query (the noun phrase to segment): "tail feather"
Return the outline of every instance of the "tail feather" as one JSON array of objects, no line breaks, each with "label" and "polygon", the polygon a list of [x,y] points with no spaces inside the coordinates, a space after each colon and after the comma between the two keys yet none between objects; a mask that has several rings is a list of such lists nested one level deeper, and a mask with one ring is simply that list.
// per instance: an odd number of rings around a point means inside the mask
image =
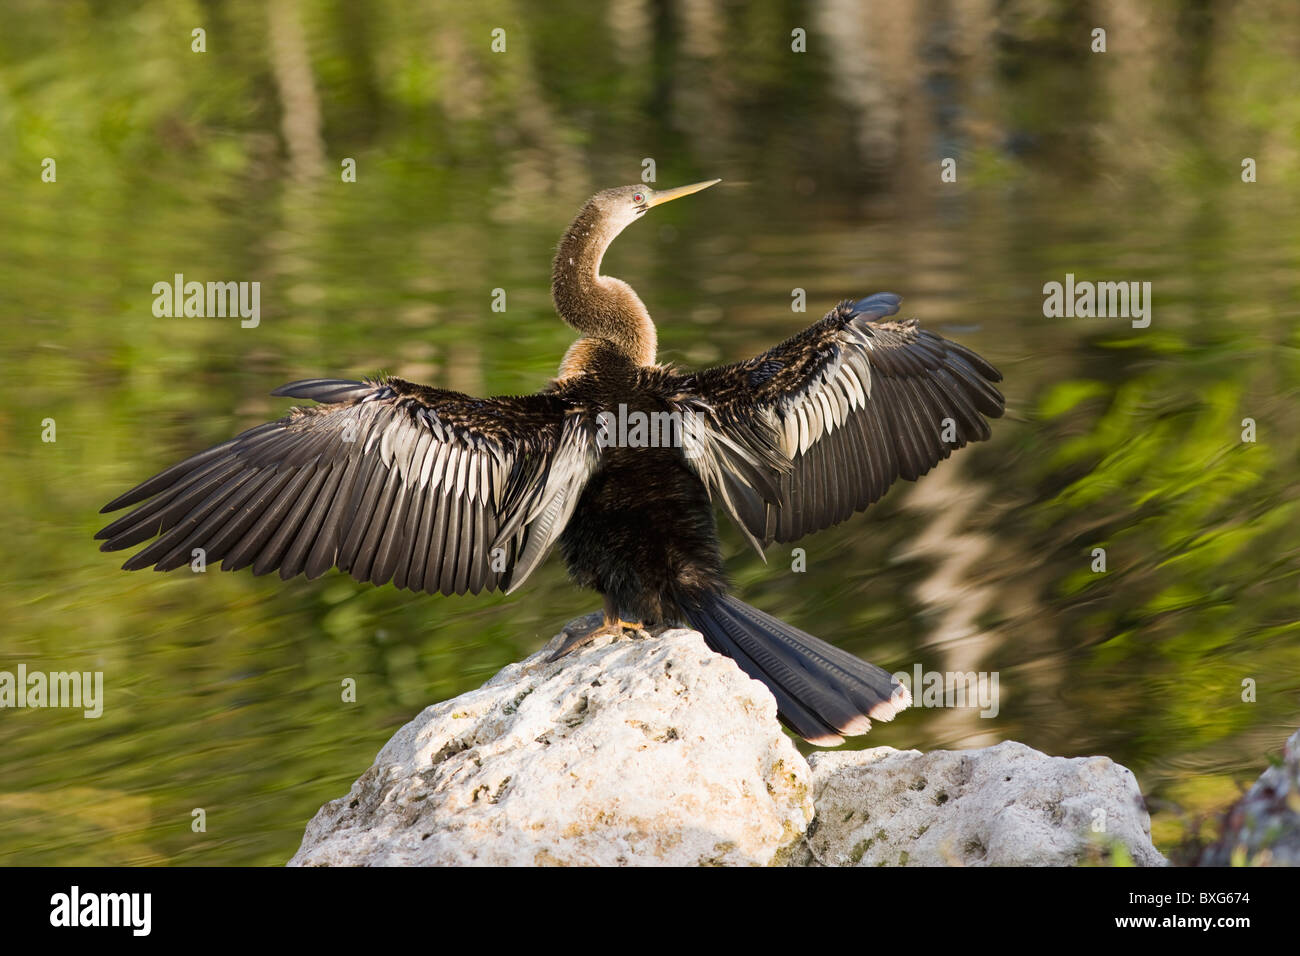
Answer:
[{"label": "tail feather", "polygon": [[728,595],[709,596],[686,613],[691,624],[703,634],[711,649],[733,658],[746,674],[764,684],[775,696],[781,721],[798,735],[819,746],[833,746],[843,742],[843,737],[867,733],[873,719],[888,721],[912,703],[909,692],[883,669],[861,660]]}]

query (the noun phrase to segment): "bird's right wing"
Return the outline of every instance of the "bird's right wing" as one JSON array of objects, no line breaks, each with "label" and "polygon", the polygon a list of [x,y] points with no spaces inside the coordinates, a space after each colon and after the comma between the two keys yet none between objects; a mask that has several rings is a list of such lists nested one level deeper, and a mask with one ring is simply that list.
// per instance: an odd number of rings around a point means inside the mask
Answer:
[{"label": "bird's right wing", "polygon": [[254,575],[277,569],[284,580],[303,572],[314,579],[334,565],[361,581],[441,594],[514,589],[539,565],[564,528],[600,455],[586,412],[550,394],[482,399],[393,379],[368,382],[317,379],[291,383],[273,394],[319,401],[188,458],[113,500],[103,511],[140,506],[97,533],[104,551],[115,551],[161,536],[122,565],[125,569],[171,570],[191,563],[193,549],[202,549],[206,563],[222,560],[226,571],[252,566]]},{"label": "bird's right wing", "polygon": [[919,327],[915,320],[886,320],[898,310],[899,296],[881,293],[855,302],[842,302],[818,322],[754,359],[683,375],[670,383],[680,406],[695,413],[687,428],[688,456],[713,496],[728,510],[758,550],[774,541],[788,542],[837,523],[879,499],[899,477],[914,481],[958,447],[990,437],[986,419],[1001,416],[1005,400],[993,385],[1002,375],[975,352]]}]

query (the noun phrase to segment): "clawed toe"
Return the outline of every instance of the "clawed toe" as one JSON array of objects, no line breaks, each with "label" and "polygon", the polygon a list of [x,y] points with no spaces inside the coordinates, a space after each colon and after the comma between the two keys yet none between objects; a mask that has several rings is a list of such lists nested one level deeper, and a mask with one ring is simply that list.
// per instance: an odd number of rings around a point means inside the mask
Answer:
[{"label": "clawed toe", "polygon": [[645,635],[646,632],[639,623],[630,623],[616,620],[586,631],[570,631],[566,628],[562,633],[563,639],[560,645],[547,659],[547,663],[553,662],[602,637],[620,638],[631,632],[632,636]]}]

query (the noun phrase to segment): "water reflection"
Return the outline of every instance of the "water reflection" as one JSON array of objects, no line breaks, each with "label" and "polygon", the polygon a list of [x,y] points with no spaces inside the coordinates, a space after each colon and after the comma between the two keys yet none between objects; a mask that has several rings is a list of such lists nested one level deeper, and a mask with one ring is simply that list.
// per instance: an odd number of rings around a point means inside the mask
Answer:
[{"label": "water reflection", "polygon": [[[795,331],[842,297],[894,290],[910,314],[979,350],[1003,370],[1010,411],[987,444],[968,450],[846,525],[807,539],[808,572],[791,574],[788,551],[773,548],[766,566],[727,528],[728,567],[745,599],[894,670],[997,671],[1002,701],[994,720],[969,709],[912,710],[854,746],[973,747],[1011,738],[1059,755],[1104,753],[1132,767],[1153,802],[1158,844],[1168,850],[1258,771],[1300,713],[1296,612],[1297,167],[1284,145],[1272,144],[1269,183],[1242,184],[1238,153],[1267,149],[1298,97],[1268,32],[1296,26],[1285,4],[1248,16],[1218,4],[1217,34],[1190,13],[1136,25],[1150,56],[1114,57],[1103,74],[1073,44],[1084,15],[1034,3],[1027,18],[986,24],[971,4],[927,4],[919,15],[827,3],[803,19],[829,42],[827,60],[789,62],[784,21],[765,3],[748,13],[700,0],[675,4],[620,2],[598,17],[575,8],[565,32],[521,17],[519,55],[492,73],[468,13],[390,5],[381,27],[301,4],[321,98],[326,155],[358,153],[358,183],[301,182],[279,163],[275,118],[257,104],[275,95],[258,55],[242,49],[209,81],[182,71],[174,96],[137,101],[174,54],[151,41],[131,52],[65,37],[42,59],[0,59],[34,116],[59,115],[57,134],[9,112],[0,256],[6,370],[0,452],[9,546],[0,604],[6,620],[0,664],[103,669],[109,704],[98,722],[55,711],[6,712],[1,724],[0,862],[283,863],[318,805],[344,791],[395,728],[428,703],[471,689],[597,603],[569,586],[553,560],[515,598],[421,598],[331,575],[313,584],[217,574],[125,575],[90,543],[98,506],[148,472],[283,410],[269,389],[299,377],[390,372],[482,394],[533,390],[550,375],[571,338],[548,303],[549,255],[574,206],[594,188],[635,178],[644,154],[658,155],[664,185],[722,175],[723,185],[631,228],[606,265],[637,288],[659,321],[662,359],[690,366],[748,356]],[[152,317],[149,289],[172,273],[263,282],[262,325]],[[1115,319],[1044,319],[1041,286],[1065,276],[1154,283],[1154,321],[1145,331]],[[480,95],[458,97],[423,72],[435,47]],[[58,186],[30,182],[34,156],[62,155]],[[156,10],[116,15],[152,36],[172,25]],[[937,159],[952,148],[961,155],[958,183],[937,187]],[[18,4],[9,35],[35,41],[45,28]],[[61,93],[19,81],[38,68],[72,85]],[[574,43],[592,51],[586,85],[569,68]],[[631,21],[663,33],[658,45],[637,44]],[[57,419],[57,442],[36,440],[44,418]],[[492,289],[508,290],[508,312],[490,312]],[[806,290],[809,313],[790,311],[794,288]],[[357,703],[341,702],[343,679],[357,680]],[[1258,441],[1241,442],[1244,418],[1256,422]],[[1107,549],[1106,572],[1090,569],[1096,547]],[[192,831],[193,809],[206,810],[207,832]]]}]

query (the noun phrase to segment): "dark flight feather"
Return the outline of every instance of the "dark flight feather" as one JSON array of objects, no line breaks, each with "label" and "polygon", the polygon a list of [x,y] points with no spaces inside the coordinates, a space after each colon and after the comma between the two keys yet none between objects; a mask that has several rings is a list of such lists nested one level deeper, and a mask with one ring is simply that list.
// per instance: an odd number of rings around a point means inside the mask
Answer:
[{"label": "dark flight feather", "polygon": [[[969,349],[920,328],[915,320],[886,320],[898,311],[899,297],[884,293],[837,305],[823,319],[762,355],[742,362],[679,376],[672,384],[706,417],[703,452],[692,461],[716,502],[728,511],[757,547],[791,541],[844,520],[878,500],[898,477],[915,481],[959,447],[990,437],[986,417],[1000,417],[1005,401],[993,384],[1002,378],[996,369]],[[760,487],[752,474],[758,468],[776,488]],[[754,506],[753,497],[762,498],[763,510]],[[945,428],[951,428],[952,441],[944,441]]]},{"label": "dark flight feather", "polygon": [[[582,409],[554,394],[481,399],[392,379],[373,382],[315,379],[287,384],[273,394],[324,402],[255,428],[172,466],[115,499],[104,511],[139,506],[98,533],[104,551],[115,551],[157,538],[125,562],[124,568],[169,570],[188,564],[196,547],[231,570],[252,565],[256,575],[278,569],[285,578],[302,573],[313,579],[335,565],[360,580],[446,594],[516,586],[540,563],[559,535],[599,457]],[[506,560],[503,571],[491,569],[494,547]]]}]

